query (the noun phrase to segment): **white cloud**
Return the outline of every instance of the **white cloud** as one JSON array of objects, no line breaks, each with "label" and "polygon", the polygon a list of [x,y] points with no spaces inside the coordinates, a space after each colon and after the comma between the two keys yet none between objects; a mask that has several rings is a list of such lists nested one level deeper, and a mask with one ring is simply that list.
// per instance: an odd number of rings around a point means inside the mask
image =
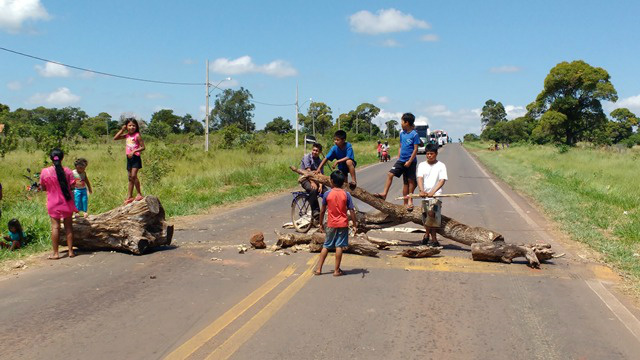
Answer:
[{"label": "white cloud", "polygon": [[243,56],[233,60],[226,58],[220,58],[213,61],[210,65],[212,71],[228,75],[234,75],[248,73],[260,73],[272,76],[281,77],[285,77],[294,76],[298,74],[297,70],[288,63],[282,60],[276,60],[264,65],[258,65],[253,62],[250,56]]},{"label": "white cloud", "polygon": [[19,81],[12,81],[8,83],[7,84],[7,88],[13,91],[16,91],[22,89],[23,86],[21,82]]},{"label": "white cloud", "polygon": [[24,22],[31,20],[46,20],[50,18],[50,16],[39,0],[0,0],[0,29],[3,29],[11,33],[19,32],[22,28]]},{"label": "white cloud", "polygon": [[421,41],[426,42],[436,42],[440,39],[438,35],[434,34],[426,34],[420,37],[420,39]]},{"label": "white cloud", "polygon": [[98,75],[95,73],[87,71],[82,71],[84,72],[80,73],[79,77],[85,79],[92,79],[96,77]]},{"label": "white cloud", "polygon": [[463,135],[467,133],[475,133],[479,134],[480,130],[480,117],[481,109],[465,109],[451,110],[445,105],[439,104],[425,107],[423,111],[433,120],[429,123],[431,130],[439,129],[447,131],[452,138],[462,138]]},{"label": "white cloud", "polygon": [[382,42],[382,46],[387,47],[400,47],[401,45],[396,40],[392,39],[387,39]]},{"label": "white cloud", "polygon": [[377,98],[377,102],[382,104],[386,104],[390,102],[390,101],[389,97],[385,96],[381,96]]},{"label": "white cloud", "polygon": [[374,14],[366,10],[363,10],[351,15],[349,19],[352,32],[363,33],[373,35],[377,34],[407,31],[418,28],[421,29],[429,29],[430,25],[425,21],[417,19],[409,14],[405,14],[398,10],[392,8],[388,9],[383,9],[379,10]]},{"label": "white cloud", "polygon": [[50,62],[47,62],[44,67],[40,65],[36,65],[35,67],[39,74],[44,77],[69,77],[70,73],[69,69],[65,66]]},{"label": "white cloud", "polygon": [[[381,109],[377,117],[373,119],[373,122],[377,124],[381,129],[386,129],[385,123],[390,120],[396,120],[400,124],[403,112],[396,112],[388,111],[384,109]],[[416,122],[425,122],[430,125],[429,117],[422,115],[416,115]],[[399,124],[398,127],[399,129]]]},{"label": "white cloud", "polygon": [[191,65],[195,64],[195,60],[188,58],[186,59],[184,59],[183,62],[184,65]]},{"label": "white cloud", "polygon": [[633,112],[637,115],[640,115],[640,94],[638,95],[633,96],[625,98],[624,98],[615,103],[615,107],[612,110],[616,108],[627,108]]},{"label": "white cloud", "polygon": [[505,110],[507,114],[507,118],[510,119],[514,119],[525,115],[527,112],[526,108],[524,106],[506,105]]},{"label": "white cloud", "polygon": [[146,99],[162,99],[168,97],[164,94],[160,93],[147,93],[144,95]]},{"label": "white cloud", "polygon": [[62,87],[51,93],[37,93],[32,96],[28,101],[29,103],[34,104],[41,104],[46,103],[46,104],[62,106],[68,105],[76,103],[80,101],[80,96],[73,94],[67,87]]},{"label": "white cloud", "polygon": [[495,73],[512,73],[521,71],[522,69],[521,67],[510,65],[502,65],[504,66],[494,67],[490,68],[490,72]]}]

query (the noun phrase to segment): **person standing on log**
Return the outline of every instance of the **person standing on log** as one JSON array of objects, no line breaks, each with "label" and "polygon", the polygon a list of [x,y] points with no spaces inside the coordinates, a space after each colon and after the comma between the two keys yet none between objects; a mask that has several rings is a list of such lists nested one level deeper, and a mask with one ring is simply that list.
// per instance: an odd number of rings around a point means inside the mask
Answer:
[{"label": "person standing on log", "polygon": [[[426,231],[422,241],[423,245],[435,246],[440,246],[437,240],[437,231],[440,226],[441,206],[441,201],[432,198],[434,195],[438,195],[442,193],[442,188],[448,178],[446,167],[444,163],[437,160],[438,149],[438,145],[430,143],[426,146],[426,161],[419,164],[417,171],[417,182],[421,197],[426,198],[423,201],[423,220]],[[426,220],[429,218],[436,219],[437,226],[431,222]],[[427,201],[428,209],[424,208]]]},{"label": "person standing on log", "polygon": [[72,186],[75,181],[72,171],[68,168],[62,166],[62,161],[64,157],[63,151],[59,149],[53,149],[50,154],[50,158],[53,162],[53,166],[42,169],[40,177],[40,187],[47,192],[47,210],[51,220],[51,233],[53,252],[48,258],[54,260],[59,259],[58,247],[59,243],[61,223],[61,218],[64,225],[68,250],[68,256],[71,258],[75,256],[73,250],[73,228],[72,215],[77,211],[72,193]]},{"label": "person standing on log", "polygon": [[[354,205],[350,194],[342,189],[346,177],[339,169],[330,174],[332,188],[323,195],[323,202],[320,214],[320,231],[326,233],[325,240],[323,247],[319,256],[318,266],[314,271],[315,276],[322,274],[322,267],[330,249],[335,249],[335,261],[334,276],[341,276],[345,274],[340,267],[343,250],[348,247],[348,240],[349,234],[347,209],[351,218],[353,230],[355,235],[357,228],[357,223]],[[327,215],[327,227],[325,230],[324,221],[325,212]]]},{"label": "person standing on log", "polygon": [[397,177],[403,176],[403,187],[404,205],[408,211],[413,211],[413,202],[412,198],[406,196],[414,192],[416,185],[416,178],[417,154],[418,148],[421,143],[420,137],[414,129],[415,116],[409,112],[402,115],[401,125],[403,130],[400,136],[400,146],[398,152],[398,159],[388,173],[387,178],[383,192],[374,195],[385,201],[392,183],[394,176]]},{"label": "person standing on log", "polygon": [[[322,194],[322,186],[323,185],[307,178],[300,184],[308,194],[308,200],[311,206],[312,211],[312,215],[315,219],[319,216],[320,208],[318,201],[318,194]],[[320,157],[322,150],[322,145],[318,143],[313,143],[311,152],[303,156],[301,161],[300,168],[309,171],[314,171],[319,170],[320,173],[323,173],[323,169],[319,166],[322,161]]]},{"label": "person standing on log", "polygon": [[[351,174],[351,180],[349,184],[352,190],[356,188],[357,184],[355,168],[356,168],[357,164],[352,146],[349,142],[346,141],[347,133],[343,130],[337,130],[334,135],[334,146],[329,151],[326,156],[319,165],[319,169],[323,168],[327,161],[332,160],[336,160],[332,167],[334,170],[336,166],[344,175]],[[315,173],[319,173],[318,169]]]},{"label": "person standing on log", "polygon": [[[128,204],[134,201],[138,201],[143,199],[140,182],[138,178],[138,172],[142,167],[141,152],[145,150],[145,145],[140,134],[139,125],[136,119],[132,118],[127,118],[124,125],[114,137],[114,140],[126,139],[126,145],[127,167],[129,181],[128,188],[128,194],[124,204]],[[134,186],[138,194],[134,200],[133,196],[133,192]]]}]

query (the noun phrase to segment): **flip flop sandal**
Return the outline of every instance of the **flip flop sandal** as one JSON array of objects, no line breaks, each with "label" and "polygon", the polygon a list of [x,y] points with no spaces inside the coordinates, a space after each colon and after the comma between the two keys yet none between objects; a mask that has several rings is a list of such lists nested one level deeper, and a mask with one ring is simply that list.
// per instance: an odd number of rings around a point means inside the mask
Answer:
[{"label": "flip flop sandal", "polygon": [[314,270],[313,273],[315,275],[321,275],[322,273],[323,272],[319,271]]},{"label": "flip flop sandal", "polygon": [[344,276],[346,274],[340,269],[339,269],[337,274],[334,272],[333,276],[336,277],[340,276]]}]

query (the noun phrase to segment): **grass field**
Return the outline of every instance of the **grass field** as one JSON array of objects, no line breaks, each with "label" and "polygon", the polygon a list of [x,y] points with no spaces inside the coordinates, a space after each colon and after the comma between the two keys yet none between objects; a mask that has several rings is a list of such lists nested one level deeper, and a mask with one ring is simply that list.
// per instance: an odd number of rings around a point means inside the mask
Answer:
[{"label": "grass field", "polygon": [[640,172],[640,153],[635,149],[596,149],[585,147],[572,148],[565,152],[559,148],[551,146],[521,145],[498,151],[487,151],[488,145],[480,142],[464,143],[466,148],[474,153],[492,172],[519,191],[532,197],[540,204],[548,216],[560,224],[563,231],[569,234],[573,239],[587,244],[604,255],[606,261],[635,280],[635,284],[640,284],[640,189],[637,182],[637,177]]},{"label": "grass field", "polygon": [[[147,150],[143,154],[143,168],[140,173],[143,193],[147,195],[153,194],[159,197],[169,217],[201,213],[213,206],[239,201],[252,196],[282,191],[297,186],[297,175],[289,170],[290,165],[298,166],[303,153],[303,147],[280,146],[272,144],[258,153],[251,153],[248,149],[216,150],[204,154],[201,144],[179,143],[166,144],[147,140]],[[15,259],[34,253],[50,249],[50,221],[46,211],[46,193],[29,193],[24,189],[29,183],[23,176],[29,166],[33,172],[40,171],[44,164],[44,154],[40,151],[28,151],[20,150],[8,154],[4,159],[0,159],[0,181],[3,187],[2,214],[0,229],[3,235],[7,235],[7,221],[14,217],[20,220],[26,233],[34,239],[26,248],[19,251],[0,250],[0,262],[7,259]],[[89,213],[100,213],[120,205],[126,197],[127,177],[123,143],[112,142],[108,145],[80,145],[66,153],[63,165],[73,169],[74,158],[84,157],[89,160],[87,174],[93,186],[94,194],[89,196]],[[373,142],[361,142],[353,144],[359,166],[377,161]]]}]

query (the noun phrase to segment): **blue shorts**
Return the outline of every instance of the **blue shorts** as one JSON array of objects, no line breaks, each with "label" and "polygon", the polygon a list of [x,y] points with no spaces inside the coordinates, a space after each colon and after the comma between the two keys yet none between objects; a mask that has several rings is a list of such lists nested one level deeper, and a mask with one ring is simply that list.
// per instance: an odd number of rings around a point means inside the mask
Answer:
[{"label": "blue shorts", "polygon": [[74,194],[75,204],[78,211],[87,212],[88,205],[88,201],[87,188],[79,188],[81,189],[76,188],[75,190],[74,188]]},{"label": "blue shorts", "polygon": [[326,227],[326,234],[325,241],[323,247],[329,249],[334,249],[337,247],[343,248],[348,246],[349,227],[339,228]]},{"label": "blue shorts", "polygon": [[[338,164],[337,168],[341,171],[342,171],[345,176],[346,176],[349,174],[349,170],[347,165],[345,160],[345,162],[338,163]],[[357,162],[353,159],[350,159],[353,161],[354,167],[354,169],[357,165]]]}]

